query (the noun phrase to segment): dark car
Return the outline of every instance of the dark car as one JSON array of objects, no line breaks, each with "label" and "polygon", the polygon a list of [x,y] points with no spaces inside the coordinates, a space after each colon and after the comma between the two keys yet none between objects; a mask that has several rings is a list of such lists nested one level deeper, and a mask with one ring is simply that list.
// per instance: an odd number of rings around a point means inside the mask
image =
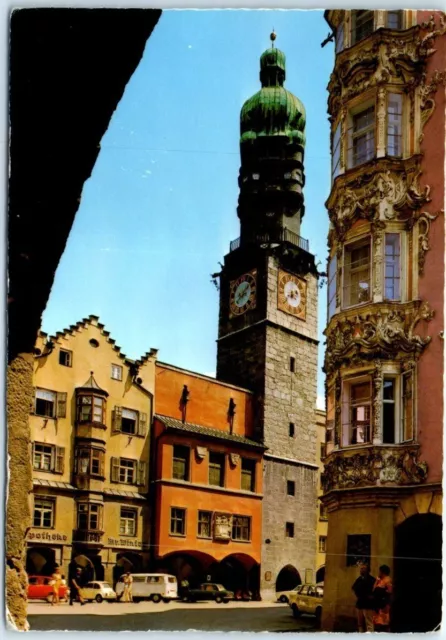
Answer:
[{"label": "dark car", "polygon": [[182,600],[185,602],[195,602],[199,600],[212,600],[218,603],[224,602],[225,603],[234,598],[234,593],[225,589],[223,585],[215,583],[204,583],[197,589],[189,589],[183,593]]}]

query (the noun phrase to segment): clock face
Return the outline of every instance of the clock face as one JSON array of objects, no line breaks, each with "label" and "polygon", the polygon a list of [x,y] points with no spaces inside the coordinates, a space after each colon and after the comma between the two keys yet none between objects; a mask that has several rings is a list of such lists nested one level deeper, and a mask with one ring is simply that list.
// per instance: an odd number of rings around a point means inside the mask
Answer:
[{"label": "clock face", "polygon": [[307,285],[306,281],[294,275],[279,269],[278,280],[278,309],[305,321],[306,313],[306,293]]},{"label": "clock face", "polygon": [[230,311],[232,316],[236,315],[240,315],[244,313],[249,309],[255,308],[256,302],[256,272],[255,270],[241,276],[236,280],[232,281],[230,285]]}]

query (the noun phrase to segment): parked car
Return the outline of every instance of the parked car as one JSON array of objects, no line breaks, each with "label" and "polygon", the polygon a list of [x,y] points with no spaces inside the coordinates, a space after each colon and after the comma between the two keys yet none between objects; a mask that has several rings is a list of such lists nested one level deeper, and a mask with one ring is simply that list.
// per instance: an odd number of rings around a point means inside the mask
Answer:
[{"label": "parked car", "polygon": [[276,597],[279,602],[288,603],[290,594],[295,592],[299,590],[302,586],[303,585],[299,585],[294,588],[293,589],[279,592],[276,592]]},{"label": "parked car", "polygon": [[94,581],[86,584],[81,590],[82,595],[85,600],[93,601],[94,600],[100,604],[103,600],[112,601],[116,601],[117,597],[116,593],[112,588],[109,583],[100,581]]},{"label": "parked car", "polygon": [[[36,576],[28,576],[28,582],[27,595],[28,599],[45,599],[49,602],[52,602],[53,594],[52,577],[38,575]],[[70,592],[66,584],[62,584],[59,588],[59,596],[60,600],[68,600]]]},{"label": "parked car", "polygon": [[296,591],[289,594],[289,606],[291,607],[294,617],[298,618],[302,614],[307,614],[314,615],[319,623],[321,619],[322,613],[323,589],[323,584],[315,584],[311,585],[303,585]]},{"label": "parked car", "polygon": [[[156,603],[161,601],[168,602],[178,598],[178,584],[177,579],[174,575],[160,573],[146,574],[131,574],[133,580],[132,589],[133,601],[137,602],[144,599],[150,600]],[[116,585],[116,594],[118,602],[121,599],[124,591],[124,579],[122,576]]]},{"label": "parked car", "polygon": [[186,592],[184,594],[182,598],[184,602],[194,602],[200,600],[213,600],[218,603],[226,603],[230,600],[234,599],[234,593],[225,589],[223,585],[215,583],[204,583],[197,589],[190,589]]}]

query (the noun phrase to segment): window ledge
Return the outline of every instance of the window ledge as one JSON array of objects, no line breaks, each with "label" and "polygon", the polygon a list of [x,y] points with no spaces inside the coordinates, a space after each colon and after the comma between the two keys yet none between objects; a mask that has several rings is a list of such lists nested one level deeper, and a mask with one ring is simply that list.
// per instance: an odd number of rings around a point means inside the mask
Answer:
[{"label": "window ledge", "polygon": [[171,537],[180,538],[186,538],[186,534],[181,534],[173,533],[169,532],[169,536]]}]

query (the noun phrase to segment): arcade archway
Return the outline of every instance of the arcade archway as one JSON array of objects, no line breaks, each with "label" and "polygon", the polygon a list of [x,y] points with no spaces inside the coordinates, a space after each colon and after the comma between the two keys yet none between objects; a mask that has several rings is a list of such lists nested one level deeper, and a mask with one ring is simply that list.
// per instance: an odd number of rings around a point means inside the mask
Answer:
[{"label": "arcade archway", "polygon": [[316,583],[322,583],[324,582],[325,574],[325,566],[321,566],[316,572]]},{"label": "arcade archway", "polygon": [[142,556],[140,554],[126,551],[117,554],[117,558],[115,566],[113,568],[113,583],[116,584],[121,576],[126,572],[135,573],[139,573],[143,572],[144,564]]},{"label": "arcade archway", "polygon": [[276,592],[279,592],[291,590],[303,583],[302,582],[300,575],[297,569],[293,566],[289,564],[283,567],[279,573],[277,577],[276,584]]},{"label": "arcade archway", "polygon": [[412,632],[426,632],[434,630],[441,623],[442,595],[442,521],[440,516],[430,513],[415,515],[407,519],[395,529],[394,596],[392,631],[401,633]]},{"label": "arcade archway", "polygon": [[32,547],[27,550],[26,563],[26,571],[28,575],[38,575],[51,576],[56,565],[55,558],[55,551],[49,547]]},{"label": "arcade archway", "polygon": [[215,580],[223,585],[231,591],[233,591],[237,599],[247,598],[251,596],[256,596],[259,592],[259,585],[260,575],[258,563],[252,558],[245,554],[230,554],[222,560],[216,567],[216,575]]},{"label": "arcade archway", "polygon": [[215,564],[215,559],[210,555],[199,552],[174,552],[162,558],[157,561],[157,571],[168,573],[176,576],[179,585],[186,580],[191,588],[198,587],[202,582],[206,582],[208,574],[213,580],[213,568]]}]

